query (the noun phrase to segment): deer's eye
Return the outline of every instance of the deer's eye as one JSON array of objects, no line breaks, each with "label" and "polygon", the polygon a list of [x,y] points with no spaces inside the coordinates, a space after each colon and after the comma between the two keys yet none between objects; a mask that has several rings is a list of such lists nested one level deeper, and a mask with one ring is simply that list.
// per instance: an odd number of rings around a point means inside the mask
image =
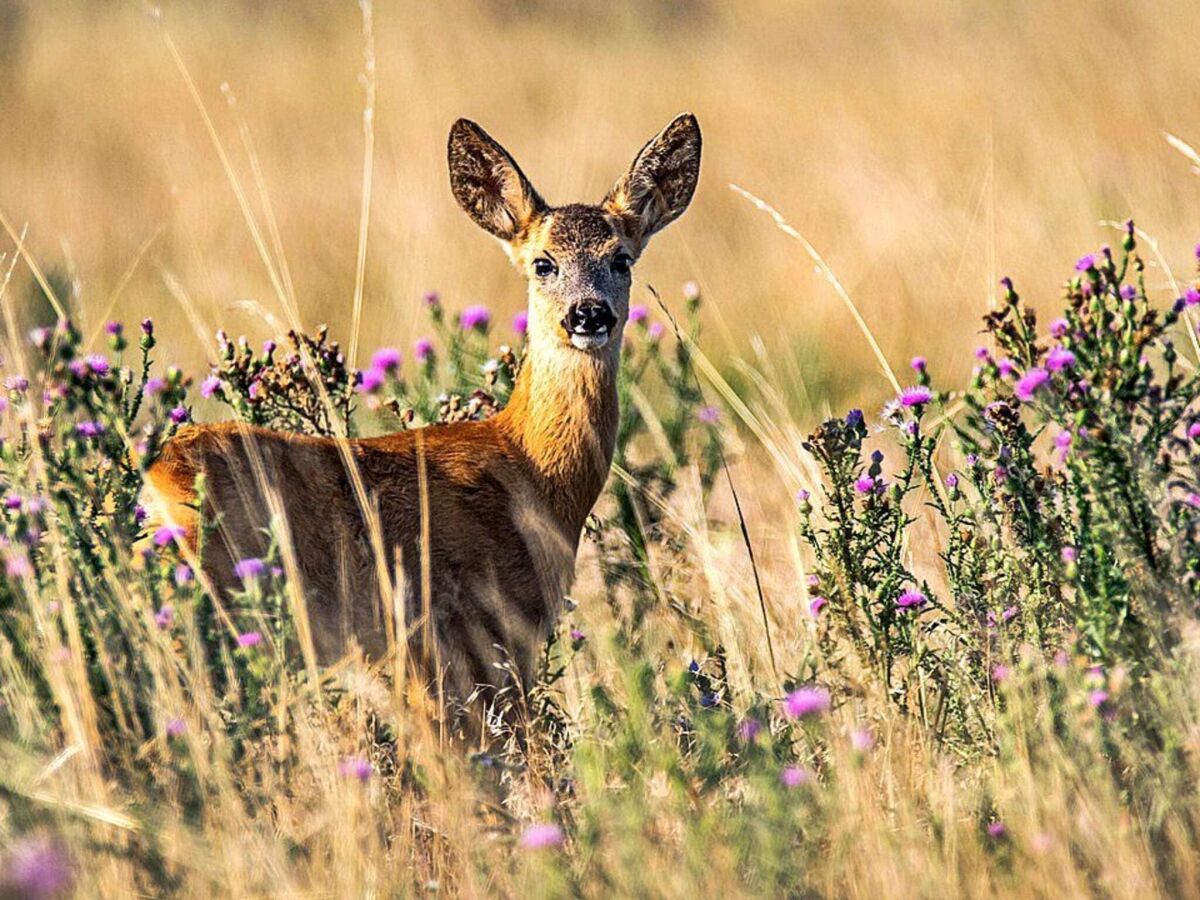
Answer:
[{"label": "deer's eye", "polygon": [[557,268],[554,262],[548,258],[542,257],[534,260],[533,265],[533,270],[535,275],[540,278],[546,278],[551,276],[556,273]]},{"label": "deer's eye", "polygon": [[614,258],[611,265],[614,272],[622,276],[630,274],[631,268],[633,261],[632,257],[625,253],[619,253]]}]

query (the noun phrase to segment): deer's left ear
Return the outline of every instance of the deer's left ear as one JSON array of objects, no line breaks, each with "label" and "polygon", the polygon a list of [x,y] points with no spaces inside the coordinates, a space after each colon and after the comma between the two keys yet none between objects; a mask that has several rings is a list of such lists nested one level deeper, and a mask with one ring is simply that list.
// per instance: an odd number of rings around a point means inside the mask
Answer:
[{"label": "deer's left ear", "polygon": [[630,237],[643,246],[650,236],[679,217],[690,203],[698,181],[702,140],[698,123],[694,115],[685,112],[677,117],[641,149],[627,173],[619,179],[602,202],[602,207],[622,220]]}]

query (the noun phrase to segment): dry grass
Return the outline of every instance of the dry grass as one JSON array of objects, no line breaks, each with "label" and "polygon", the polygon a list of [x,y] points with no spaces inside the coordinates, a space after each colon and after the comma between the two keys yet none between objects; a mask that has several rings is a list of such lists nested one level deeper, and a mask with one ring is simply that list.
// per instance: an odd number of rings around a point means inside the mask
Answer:
[{"label": "dry grass", "polygon": [[[741,411],[751,463],[738,473],[761,558],[781,669],[800,666],[813,628],[798,599],[804,575],[788,498],[811,477],[798,437],[820,412],[856,400],[875,408],[890,389],[846,305],[810,257],[729,185],[735,182],[775,205],[829,264],[899,375],[915,351],[952,377],[970,369],[974,334],[1002,273],[1041,291],[1060,280],[1063,263],[1108,234],[1098,223],[1134,215],[1171,260],[1189,258],[1200,183],[1163,131],[1199,141],[1200,100],[1186,75],[1194,66],[1194,9],[1185,0],[1164,0],[1153,9],[1072,2],[1052,6],[736,2],[391,4],[376,7],[372,183],[369,240],[363,246],[363,24],[355,4],[167,3],[160,23],[131,5],[61,0],[0,15],[0,209],[27,236],[33,258],[70,278],[72,312],[90,334],[108,318],[156,317],[166,357],[198,372],[216,325],[262,338],[273,331],[247,298],[284,322],[289,318],[252,238],[211,140],[163,39],[171,34],[261,222],[267,221],[254,167],[262,174],[303,323],[330,322],[348,344],[357,296],[362,296],[361,348],[407,343],[422,327],[421,292],[436,287],[452,308],[481,300],[511,313],[521,305],[519,281],[453,203],[445,175],[444,138],[454,116],[474,117],[504,142],[551,201],[599,197],[645,139],[681,108],[696,111],[707,138],[701,188],[691,212],[657,240],[637,275],[669,297],[690,277],[704,286],[711,382],[729,379],[728,398],[761,373],[769,399]],[[416,723],[399,738],[436,802],[387,807],[379,784],[352,791],[324,763],[356,752],[370,716],[403,721],[396,697],[364,676],[352,705],[299,723],[294,756],[313,764],[285,783],[269,758],[242,767],[280,798],[272,810],[246,809],[222,746],[203,744],[204,721],[189,720],[188,751],[210,793],[194,817],[135,809],[86,761],[13,759],[7,781],[80,823],[77,834],[113,842],[82,880],[86,892],[118,894],[130,875],[118,852],[150,821],[185,894],[392,895],[431,880],[453,895],[552,894],[566,888],[545,858],[505,855],[505,819],[496,809],[480,817],[479,796],[456,760]],[[840,738],[838,798],[813,803],[830,828],[809,886],[830,894],[1138,895],[1164,891],[1141,835],[1112,786],[1032,725],[1002,764],[961,775],[874,697],[840,709],[831,733],[869,721],[880,736],[876,752],[860,766]],[[594,857],[569,864],[606,873],[596,894],[745,892],[744,862],[721,846],[720,811],[695,809],[652,759],[629,801],[597,805],[598,834],[640,831],[645,840],[597,839]],[[714,530],[697,492],[685,483],[669,512],[695,540],[687,578],[671,586],[720,627],[734,679],[772,691],[752,581],[735,534]],[[592,642],[566,681],[568,711],[586,730],[591,685],[630,690],[604,656],[613,625],[605,607],[585,604],[579,616]],[[986,797],[1004,805],[1016,840],[1000,863],[972,815]],[[73,754],[90,745],[83,672],[70,672],[59,687],[83,715]],[[604,742],[578,771],[582,796],[603,794]],[[518,816],[537,819],[550,798],[531,772]],[[165,707],[207,710],[173,683],[163,685]],[[695,648],[680,642],[664,667],[673,673]],[[651,622],[654,634],[687,641],[669,621]],[[1195,697],[1173,701],[1190,725]],[[584,567],[580,596],[600,593]],[[30,273],[19,266],[13,287],[19,298]],[[1183,861],[1194,850],[1182,836],[1174,854]]]},{"label": "dry grass", "polygon": [[[448,124],[458,114],[477,118],[508,144],[550,199],[598,197],[646,137],[682,107],[695,110],[706,133],[705,171],[696,204],[682,224],[662,237],[638,274],[670,295],[685,278],[697,278],[714,301],[709,339],[715,356],[746,355],[748,337],[760,333],[787,383],[819,408],[829,396],[875,396],[874,363],[848,317],[807,259],[726,186],[734,181],[773,203],[823,253],[872,324],[894,366],[917,348],[957,374],[969,366],[970,338],[1002,272],[1033,286],[1055,283],[1055,263],[1098,241],[1098,221],[1135,215],[1171,258],[1183,258],[1200,187],[1188,164],[1160,135],[1166,129],[1192,141],[1200,104],[1183,74],[1192,62],[1191,5],[1169,0],[1150,9],[1081,3],[987,8],[947,3],[701,3],[514,5],[495,0],[444,8],[383,3],[375,14],[378,89],[370,239],[364,273],[363,332],[397,341],[420,326],[419,293],[433,286],[457,304],[480,299],[511,311],[521,302],[517,279],[456,208],[447,189],[443,147]],[[262,321],[229,308],[246,297],[273,304],[274,295],[222,170],[155,23],[132,4],[64,3],[21,5],[2,54],[5,136],[0,146],[0,198],[10,219],[30,224],[30,244],[43,263],[70,272],[80,296],[79,315],[97,322],[144,242],[156,237],[115,302],[127,317],[174,306],[162,275],[170,271],[200,304],[206,324],[263,333]],[[253,139],[304,316],[349,328],[354,295],[362,177],[363,35],[355,4],[166,4],[162,15],[246,183],[253,182],[236,126],[240,117]],[[182,361],[199,362],[205,351],[197,340],[174,349]],[[238,100],[234,111],[219,88],[224,82]]]}]

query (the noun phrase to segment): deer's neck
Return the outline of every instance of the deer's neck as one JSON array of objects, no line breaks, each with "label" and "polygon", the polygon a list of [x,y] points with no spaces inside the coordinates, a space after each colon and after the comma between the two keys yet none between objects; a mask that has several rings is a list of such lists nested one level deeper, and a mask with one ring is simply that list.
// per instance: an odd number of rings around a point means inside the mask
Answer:
[{"label": "deer's neck", "polygon": [[613,455],[618,424],[617,372],[619,364],[620,333],[601,353],[587,353],[563,346],[551,338],[536,339],[532,334],[528,352],[502,420],[505,429],[527,458],[544,499],[561,523],[576,538],[605,483]]}]

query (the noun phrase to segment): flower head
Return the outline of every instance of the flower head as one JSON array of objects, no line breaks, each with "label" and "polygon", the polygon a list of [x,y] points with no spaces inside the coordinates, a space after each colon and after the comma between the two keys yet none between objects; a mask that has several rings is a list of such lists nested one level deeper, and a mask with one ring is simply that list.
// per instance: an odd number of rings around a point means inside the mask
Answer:
[{"label": "flower head", "polygon": [[343,758],[338,764],[338,774],[345,778],[354,778],[360,781],[367,781],[374,772],[374,767],[368,759],[355,756]]},{"label": "flower head", "polygon": [[396,370],[401,366],[403,358],[402,353],[396,348],[385,347],[378,350],[374,353],[371,359],[371,368],[383,372],[392,372]]},{"label": "flower head", "polygon": [[261,633],[257,631],[251,631],[238,634],[236,640],[237,646],[241,648],[249,648],[254,647],[262,643],[263,637]]},{"label": "flower head", "polygon": [[933,392],[929,387],[921,385],[905,388],[900,395],[899,399],[901,404],[905,407],[920,407],[930,402],[933,398]]},{"label": "flower head", "polygon": [[514,332],[522,336],[526,335],[528,331],[529,317],[527,311],[522,310],[515,314],[512,320],[512,327]]},{"label": "flower head", "polygon": [[384,384],[386,380],[386,373],[376,368],[370,368],[365,370],[360,370],[360,376],[356,389],[359,393],[372,394],[379,390]]},{"label": "flower head", "polygon": [[784,701],[784,711],[790,718],[805,718],[821,715],[829,710],[831,703],[829,692],[823,688],[817,687],[803,687],[789,693]]},{"label": "flower head", "polygon": [[185,531],[182,527],[173,525],[165,525],[158,528],[155,532],[153,538],[154,544],[159,547],[165,547],[173,543],[180,541],[185,536]]},{"label": "flower head", "polygon": [[1059,318],[1052,320],[1049,326],[1050,335],[1056,338],[1061,338],[1066,335],[1070,327],[1067,319],[1063,318]]},{"label": "flower head", "polygon": [[651,341],[658,341],[664,333],[664,327],[662,323],[655,321],[656,322],[651,322],[647,329],[647,334]]},{"label": "flower head", "polygon": [[245,558],[237,562],[234,567],[234,573],[241,581],[246,582],[257,578],[264,574],[266,567],[262,559],[250,557],[252,558]]},{"label": "flower head", "polygon": [[816,596],[810,600],[809,607],[810,615],[816,618],[824,607],[828,602],[827,598],[820,596]]},{"label": "flower head", "polygon": [[858,493],[867,494],[871,493],[877,489],[877,480],[873,477],[868,475],[864,475],[855,480],[854,488]]},{"label": "flower head", "polygon": [[720,408],[713,406],[705,406],[697,411],[697,420],[703,424],[716,424],[720,418]]},{"label": "flower head", "polygon": [[923,372],[926,370],[927,364],[926,358],[922,356],[914,356],[910,362],[910,367],[917,372]]},{"label": "flower head", "polygon": [[463,330],[486,330],[490,323],[491,316],[490,311],[486,306],[478,304],[466,307],[460,314],[460,325]]},{"label": "flower head", "polygon": [[1074,266],[1075,270],[1081,272],[1086,272],[1095,268],[1095,259],[1093,255],[1087,254],[1079,259]]},{"label": "flower head", "polygon": [[169,604],[165,604],[154,614],[154,619],[156,626],[159,630],[168,630],[172,627],[174,614],[173,607]]},{"label": "flower head", "polygon": [[1049,381],[1050,375],[1045,369],[1035,367],[1026,372],[1018,381],[1013,391],[1018,399],[1024,402],[1029,402],[1038,390]]},{"label": "flower head", "polygon": [[12,896],[33,900],[47,900],[68,895],[73,887],[74,874],[70,860],[60,845],[42,837],[26,837],[13,843],[8,851],[2,886],[13,891]]},{"label": "flower head", "polygon": [[184,719],[176,717],[167,721],[165,728],[166,734],[170,737],[178,737],[184,734],[186,730],[186,723]]},{"label": "flower head", "polygon": [[850,736],[850,742],[853,749],[860,753],[865,753],[874,748],[875,740],[873,733],[869,729],[860,727],[851,731]]},{"label": "flower head", "polygon": [[993,821],[987,825],[986,831],[989,836],[994,839],[999,839],[1005,836],[1006,832],[1006,827],[1002,821]]},{"label": "flower head", "polygon": [[105,430],[104,425],[97,421],[84,421],[76,424],[76,431],[79,436],[87,438],[92,438],[97,437],[103,434]]},{"label": "flower head", "polygon": [[539,823],[530,825],[525,828],[519,840],[519,845],[525,850],[539,850],[560,847],[564,841],[565,837],[561,827],[553,823]]},{"label": "flower head", "polygon": [[1074,367],[1076,363],[1076,356],[1072,351],[1060,346],[1055,346],[1048,354],[1046,360],[1046,368],[1051,371],[1055,372]]},{"label": "flower head", "polygon": [[911,589],[902,593],[896,600],[896,604],[899,608],[906,609],[918,608],[924,605],[928,602],[928,598],[920,591],[915,589]]},{"label": "flower head", "polygon": [[757,719],[751,718],[746,718],[740,724],[738,728],[738,734],[741,740],[747,743],[753,742],[761,731],[762,725]]},{"label": "flower head", "polygon": [[421,337],[414,342],[413,353],[416,359],[423,362],[430,357],[434,349],[433,343],[429,338]]},{"label": "flower head", "polygon": [[808,783],[811,777],[808,771],[802,767],[794,765],[783,767],[779,774],[780,782],[784,787],[791,789],[799,787]]},{"label": "flower head", "polygon": [[645,305],[635,304],[630,307],[628,317],[629,323],[640,323],[647,319],[649,310]]},{"label": "flower head", "polygon": [[682,293],[686,301],[694,302],[700,298],[700,287],[696,281],[692,280],[687,280],[682,287]]},{"label": "flower head", "polygon": [[187,422],[190,417],[190,412],[186,407],[179,405],[170,410],[168,414],[170,420],[175,424],[182,424]]}]

